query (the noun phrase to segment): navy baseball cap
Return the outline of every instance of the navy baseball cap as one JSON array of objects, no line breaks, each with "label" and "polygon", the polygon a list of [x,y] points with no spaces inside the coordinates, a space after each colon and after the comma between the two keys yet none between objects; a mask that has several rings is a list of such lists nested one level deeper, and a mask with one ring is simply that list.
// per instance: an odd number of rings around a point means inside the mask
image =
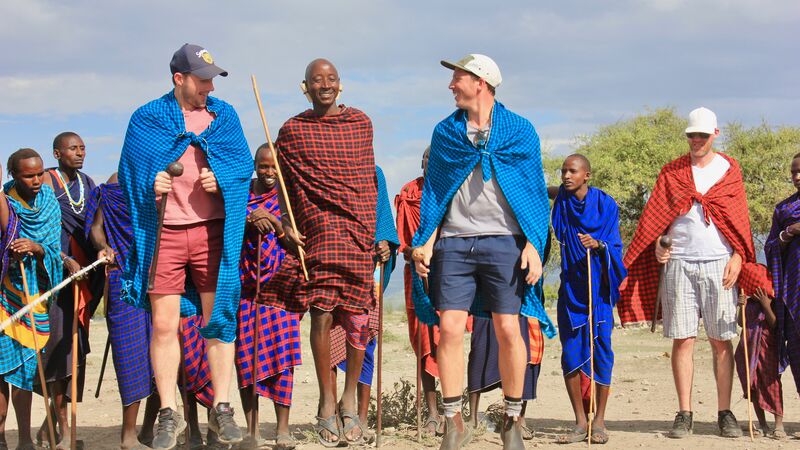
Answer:
[{"label": "navy baseball cap", "polygon": [[206,49],[198,45],[190,44],[186,43],[175,52],[170,63],[170,69],[172,74],[179,73],[190,73],[195,75],[201,79],[207,80],[219,75],[226,77],[228,72],[215,65],[212,57]]}]

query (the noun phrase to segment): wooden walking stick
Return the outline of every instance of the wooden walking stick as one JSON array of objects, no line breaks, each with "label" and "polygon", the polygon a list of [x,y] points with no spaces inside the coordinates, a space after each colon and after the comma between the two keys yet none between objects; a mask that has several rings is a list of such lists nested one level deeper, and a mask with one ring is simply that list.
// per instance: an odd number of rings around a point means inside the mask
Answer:
[{"label": "wooden walking stick", "polygon": [[594,338],[593,315],[593,290],[592,279],[591,256],[591,251],[588,247],[586,250],[587,271],[588,285],[588,319],[590,355],[590,395],[588,419],[588,446],[591,447],[592,424],[595,411],[595,393],[594,370]]},{"label": "wooden walking stick", "polygon": [[421,348],[423,340],[422,341],[421,323],[415,314],[416,324],[417,361],[416,397],[417,436],[417,442],[421,442],[422,438],[422,399],[421,399],[423,390],[421,385],[422,381],[422,348]]},{"label": "wooden walking stick", "polygon": [[742,339],[744,347],[745,359],[745,366],[747,390],[748,427],[751,441],[754,441],[754,431],[752,414],[751,391],[751,381],[750,370],[751,358],[748,349],[747,331],[746,312],[746,307],[747,299],[744,290],[740,289],[740,296],[745,299],[743,304],[741,306],[740,311],[742,322]]},{"label": "wooden walking stick", "polygon": [[[661,304],[661,298],[660,289],[659,287],[657,294],[656,302],[652,321],[650,330],[653,334],[656,328],[656,324],[658,317],[659,311]],[[672,241],[670,237],[665,235],[660,238],[659,243],[661,246],[667,249],[670,249],[672,245]],[[661,280],[663,280],[666,272],[665,265],[660,268]]]},{"label": "wooden walking stick", "polygon": [[[49,397],[47,393],[47,384],[41,355],[36,334],[36,323],[32,307],[28,312],[29,321],[30,321],[34,347],[37,359],[37,365],[45,407],[46,416],[48,427],[48,434],[51,450],[56,448],[55,430],[51,411]],[[28,288],[24,262],[19,260],[19,265],[22,278],[24,300],[26,304],[29,302]]]},{"label": "wooden walking stick", "polygon": [[78,370],[78,338],[77,334],[79,318],[78,316],[79,310],[79,287],[78,282],[76,279],[73,283],[73,304],[72,339],[72,363],[71,396],[70,443],[72,450],[77,449],[77,397],[78,395],[77,388],[79,377]]},{"label": "wooden walking stick", "polygon": [[259,315],[260,305],[254,301],[258,296],[260,292],[261,282],[261,261],[263,236],[259,232],[257,243],[257,276],[255,297],[251,303],[251,308],[253,308],[254,320],[254,324],[252,334],[253,349],[252,370],[252,378],[251,419],[251,426],[250,433],[255,443],[258,427],[258,398],[256,386],[257,380],[258,342],[260,327],[260,319]]},{"label": "wooden walking stick", "polygon": [[[298,231],[292,210],[281,169],[279,163],[277,153],[273,145],[269,131],[258,89],[255,75],[251,75],[251,79],[254,92],[266,138],[267,143],[272,154],[282,195],[293,231]],[[305,263],[304,252],[302,248],[298,247],[298,255],[305,281],[309,280],[307,269]]]},{"label": "wooden walking stick", "polygon": [[[151,262],[148,280],[148,290],[152,290],[154,288],[154,284],[157,267],[161,235],[167,200],[168,193],[163,193],[161,196],[161,201],[158,210],[158,222],[156,236],[155,246]],[[167,166],[166,171],[172,177],[178,177],[183,174],[184,168],[180,162],[174,161]]]},{"label": "wooden walking stick", "polygon": [[[107,337],[101,366],[99,374],[97,386],[95,392],[95,398],[99,398],[102,383],[110,349],[111,340],[110,333]],[[105,279],[103,295],[104,308],[104,312],[107,324],[108,324],[109,308],[109,302],[108,298],[109,294],[109,281],[108,277],[109,273],[108,266],[105,266]]]},{"label": "wooden walking stick", "polygon": [[382,361],[383,339],[383,288],[385,279],[384,262],[380,261],[378,265],[379,270],[378,309],[379,317],[378,324],[377,365],[377,396],[376,419],[376,447],[381,448],[382,432]]}]

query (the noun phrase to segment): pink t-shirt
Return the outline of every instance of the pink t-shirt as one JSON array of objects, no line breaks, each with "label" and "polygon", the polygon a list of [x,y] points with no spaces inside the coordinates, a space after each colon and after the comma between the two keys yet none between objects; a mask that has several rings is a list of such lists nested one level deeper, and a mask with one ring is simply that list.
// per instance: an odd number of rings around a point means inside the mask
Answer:
[{"label": "pink t-shirt", "polygon": [[[172,192],[168,194],[168,201],[163,224],[170,225],[186,225],[225,217],[224,202],[221,193],[208,193],[203,189],[199,179],[201,169],[206,168],[210,170],[205,154],[199,147],[189,145],[178,161],[184,165],[184,171],[181,176],[173,178]],[[183,111],[186,129],[198,135],[206,129],[214,119],[214,115],[205,109],[205,108],[188,111]]]}]

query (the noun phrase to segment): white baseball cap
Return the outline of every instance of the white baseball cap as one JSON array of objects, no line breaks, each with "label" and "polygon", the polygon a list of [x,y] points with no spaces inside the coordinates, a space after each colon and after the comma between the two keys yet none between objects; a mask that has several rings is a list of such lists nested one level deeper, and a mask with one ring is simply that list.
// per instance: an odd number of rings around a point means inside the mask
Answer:
[{"label": "white baseball cap", "polygon": [[445,67],[452,70],[459,69],[466,71],[484,80],[490,85],[496,88],[502,83],[502,77],[498,66],[492,59],[485,55],[479,54],[469,54],[464,57],[455,63],[442,60],[441,64]]},{"label": "white baseball cap", "polygon": [[700,107],[690,112],[689,117],[688,126],[685,131],[685,133],[690,133],[697,132],[711,134],[715,134],[717,127],[717,118],[714,112],[704,107]]}]

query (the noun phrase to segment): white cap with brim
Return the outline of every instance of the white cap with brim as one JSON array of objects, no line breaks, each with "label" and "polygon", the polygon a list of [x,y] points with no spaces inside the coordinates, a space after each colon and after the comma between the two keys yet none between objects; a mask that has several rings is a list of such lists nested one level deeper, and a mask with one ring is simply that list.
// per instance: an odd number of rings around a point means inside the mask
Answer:
[{"label": "white cap with brim", "polygon": [[443,66],[452,70],[459,69],[466,71],[484,80],[490,85],[496,88],[502,83],[502,77],[499,68],[495,62],[487,56],[480,54],[469,54],[458,61],[453,63],[444,60],[440,61]]},{"label": "white cap with brim", "polygon": [[700,107],[690,112],[689,117],[688,126],[685,131],[685,133],[692,133],[696,132],[710,134],[715,134],[717,129],[717,118],[714,112],[704,107]]}]

